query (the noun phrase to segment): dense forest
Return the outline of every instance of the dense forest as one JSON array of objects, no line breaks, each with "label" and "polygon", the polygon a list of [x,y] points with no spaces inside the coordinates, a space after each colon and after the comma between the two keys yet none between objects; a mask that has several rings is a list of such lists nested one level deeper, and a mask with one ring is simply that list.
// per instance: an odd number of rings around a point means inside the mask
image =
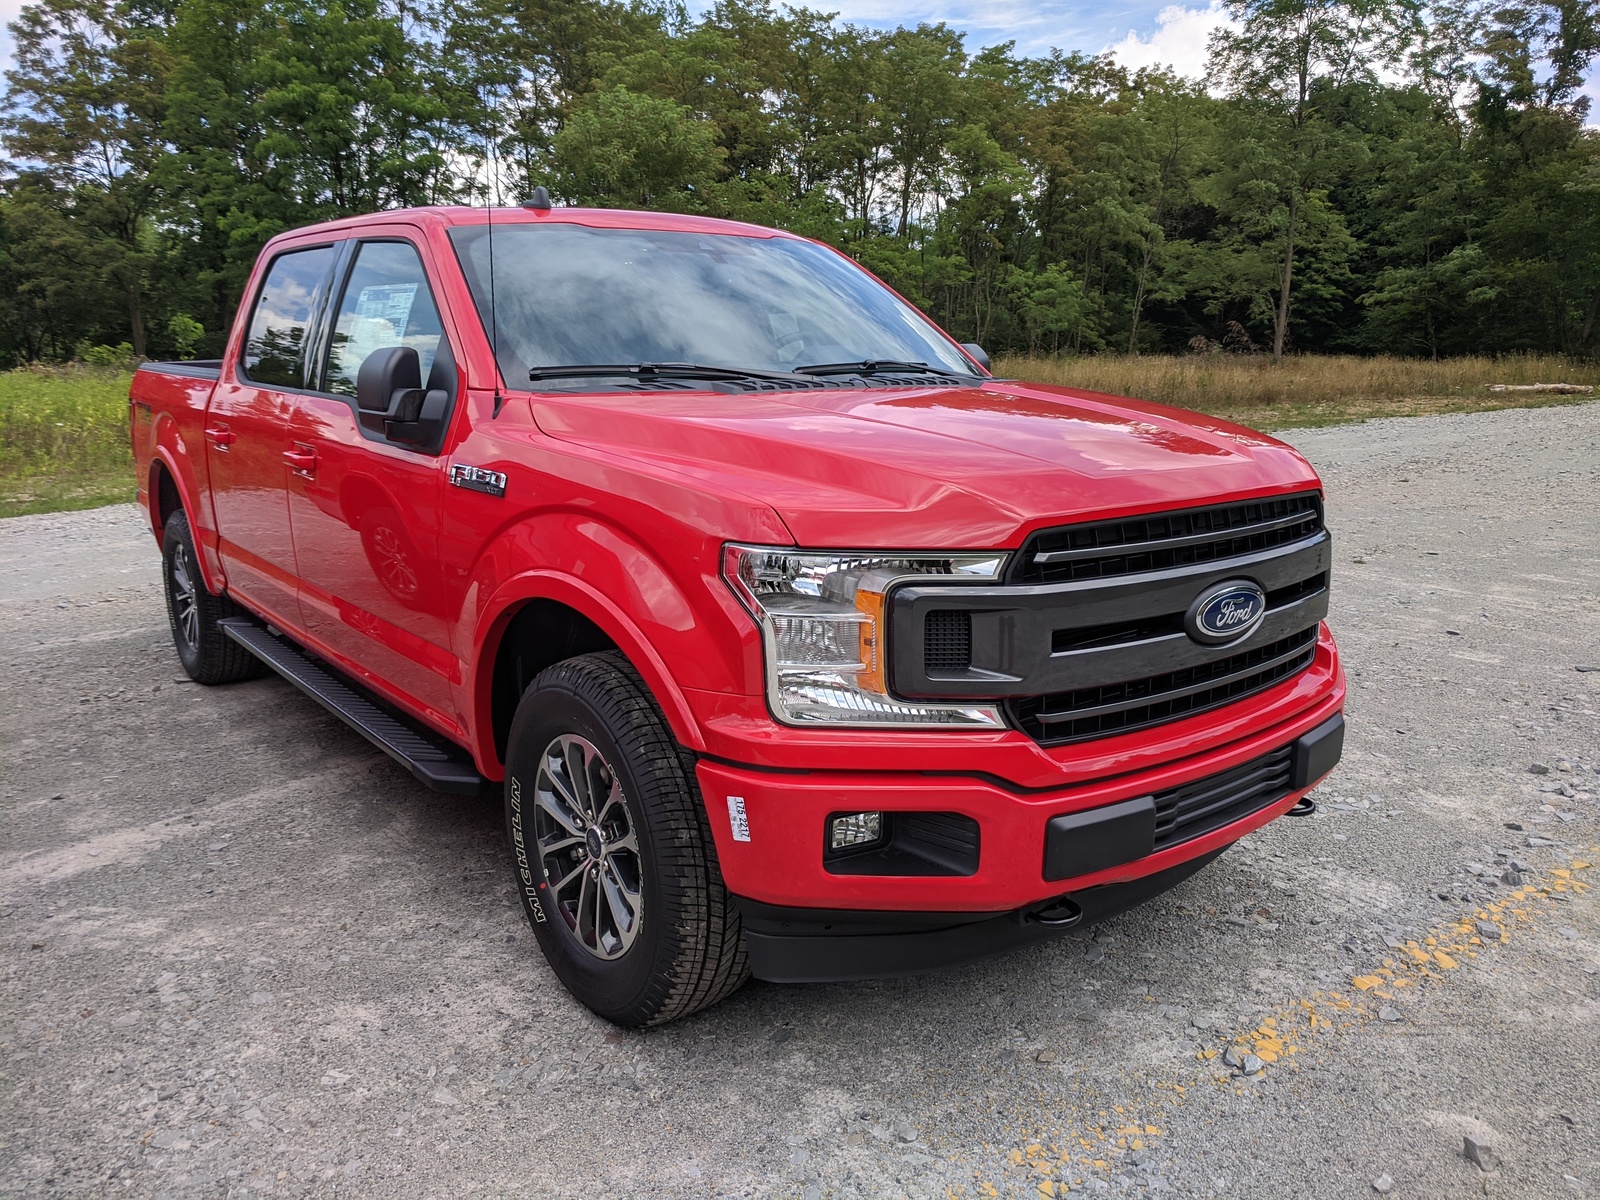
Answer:
[{"label": "dense forest", "polygon": [[759,0],[723,0],[700,17],[657,0],[42,0],[22,10],[0,111],[0,367],[32,361],[199,354],[218,349],[259,246],[277,231],[338,215],[419,204],[515,202],[539,183],[565,203],[693,211],[785,227],[842,247],[964,339],[1029,353],[1348,351],[1430,356],[1534,350],[1600,355],[1600,131],[1585,127],[1584,75],[1600,44],[1600,0],[1231,0],[1231,24],[1214,35],[1203,83],[1078,55],[1019,56],[1009,44],[976,49],[943,23],[882,31]]}]

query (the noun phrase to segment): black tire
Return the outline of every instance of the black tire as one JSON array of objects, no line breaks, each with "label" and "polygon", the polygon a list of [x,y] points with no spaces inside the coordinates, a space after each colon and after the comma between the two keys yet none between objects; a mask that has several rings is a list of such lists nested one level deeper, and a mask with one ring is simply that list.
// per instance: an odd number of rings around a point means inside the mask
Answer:
[{"label": "black tire", "polygon": [[210,594],[199,571],[197,554],[186,513],[176,511],[166,520],[163,536],[163,589],[175,646],[184,671],[198,683],[209,685],[236,682],[260,676],[265,668],[257,658],[225,635],[216,622],[243,612],[228,597]]},{"label": "black tire", "polygon": [[[724,885],[691,756],[677,744],[642,679],[620,652],[603,652],[568,659],[542,672],[523,696],[510,729],[505,786],[507,821],[525,913],[551,967],[573,996],[597,1014],[623,1027],[665,1024],[717,1003],[737,989],[749,975],[738,912]],[[593,794],[610,797],[584,806],[562,806],[559,780],[574,788],[577,777],[566,768],[585,744],[598,754],[580,770]],[[587,879],[558,890],[550,864],[595,879],[594,916],[586,931],[577,914]],[[600,811],[584,838],[574,838],[572,822],[554,815],[553,803],[567,814]],[[624,888],[631,881],[638,891],[631,932],[624,934],[620,914],[629,911]],[[541,847],[580,842],[546,855]],[[625,900],[601,910],[608,894]],[[600,892],[601,871],[614,886]]]}]

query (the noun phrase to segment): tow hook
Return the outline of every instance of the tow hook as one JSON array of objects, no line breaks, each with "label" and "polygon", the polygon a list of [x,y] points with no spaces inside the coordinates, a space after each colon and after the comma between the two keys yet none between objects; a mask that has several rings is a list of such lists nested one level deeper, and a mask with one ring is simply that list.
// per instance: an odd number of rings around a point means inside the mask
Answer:
[{"label": "tow hook", "polygon": [[1318,811],[1318,804],[1309,794],[1301,798],[1296,804],[1286,811],[1284,815],[1301,817],[1313,815]]},{"label": "tow hook", "polygon": [[1065,928],[1077,924],[1083,917],[1082,909],[1069,897],[1062,896],[1047,902],[1040,907],[1029,912],[1026,918],[1031,922],[1055,928]]}]

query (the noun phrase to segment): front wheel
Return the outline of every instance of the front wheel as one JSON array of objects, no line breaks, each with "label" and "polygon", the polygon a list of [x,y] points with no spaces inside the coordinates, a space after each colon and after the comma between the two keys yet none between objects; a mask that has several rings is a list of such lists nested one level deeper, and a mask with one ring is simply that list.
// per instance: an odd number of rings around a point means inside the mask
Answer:
[{"label": "front wheel", "polygon": [[749,975],[737,911],[722,882],[706,814],[688,755],[678,747],[640,676],[620,653],[606,652],[569,659],[542,672],[523,696],[509,734],[506,785],[507,820],[525,912],[549,964],[568,990],[592,1011],[621,1026],[664,1024],[722,1000]]}]

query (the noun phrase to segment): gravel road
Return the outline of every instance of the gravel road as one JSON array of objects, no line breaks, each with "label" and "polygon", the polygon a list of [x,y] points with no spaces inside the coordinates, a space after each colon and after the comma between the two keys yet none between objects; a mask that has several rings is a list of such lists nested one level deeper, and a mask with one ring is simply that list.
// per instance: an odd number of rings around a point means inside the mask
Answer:
[{"label": "gravel road", "polygon": [[[1194,1196],[1556,1196],[1600,1193],[1600,855],[1600,403],[1574,407],[1382,421],[1287,435],[1325,474],[1337,550],[1333,618],[1351,677],[1347,753],[1312,819],[1276,821],[1174,892],[1093,932],[936,977],[879,984],[749,988],[700,1017],[643,1034],[616,1032],[571,1002],[545,967],[516,904],[497,802],[435,796],[276,678],[206,690],[183,679],[164,624],[155,547],[127,507],[0,521],[0,645],[7,676],[0,708],[0,1095],[0,1196],[728,1197],[1042,1197],[1079,1191]],[[1468,1135],[1488,1144],[1496,1163],[1488,1173],[1462,1154]]]}]

